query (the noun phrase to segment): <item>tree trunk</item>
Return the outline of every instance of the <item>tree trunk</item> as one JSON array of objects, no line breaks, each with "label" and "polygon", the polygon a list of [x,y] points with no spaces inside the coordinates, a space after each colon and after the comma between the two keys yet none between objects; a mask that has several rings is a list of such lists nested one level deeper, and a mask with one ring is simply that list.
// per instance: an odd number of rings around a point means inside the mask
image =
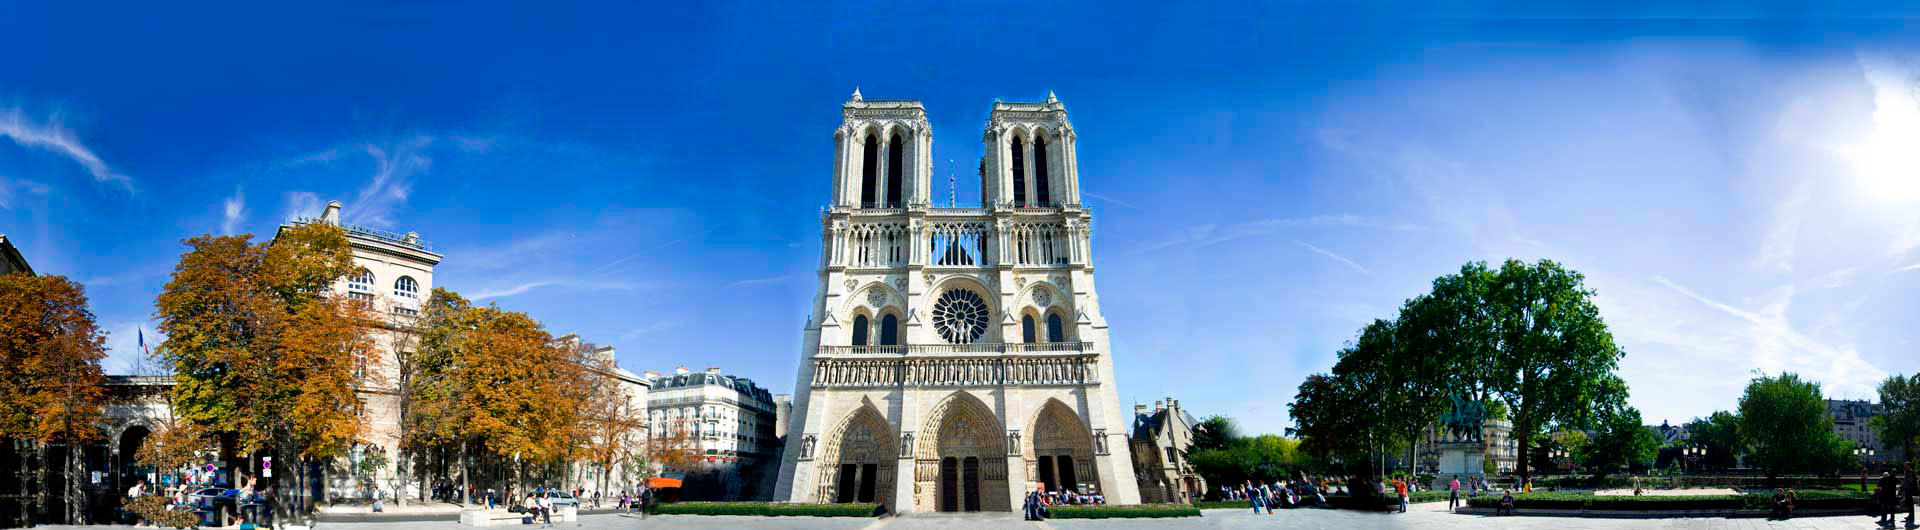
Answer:
[{"label": "tree trunk", "polygon": [[463,507],[469,504],[473,504],[473,495],[471,475],[472,475],[471,467],[467,460],[467,441],[463,440],[459,444],[458,458],[461,474],[461,490],[457,496],[461,501]]},{"label": "tree trunk", "polygon": [[81,491],[78,451],[74,444],[70,442],[68,446],[66,468],[67,484],[67,524],[74,525],[85,524],[85,498]]}]

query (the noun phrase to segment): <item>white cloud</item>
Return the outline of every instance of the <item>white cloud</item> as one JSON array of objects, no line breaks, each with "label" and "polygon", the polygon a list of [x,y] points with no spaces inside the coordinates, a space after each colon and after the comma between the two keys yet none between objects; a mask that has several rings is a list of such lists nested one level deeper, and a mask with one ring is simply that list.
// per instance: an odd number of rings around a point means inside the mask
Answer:
[{"label": "white cloud", "polygon": [[1920,270],[1920,263],[1916,263],[1916,264],[1905,266],[1894,270],[1893,272],[1902,272],[1916,270]]},{"label": "white cloud", "polygon": [[11,209],[14,201],[16,190],[24,193],[44,196],[51,193],[51,189],[46,185],[26,180],[11,180],[0,176],[0,209]]},{"label": "white cloud", "polygon": [[234,235],[238,226],[243,220],[245,212],[245,200],[242,187],[236,186],[235,194],[223,201],[223,219],[221,230],[223,235]]},{"label": "white cloud", "polygon": [[112,171],[105,162],[80,141],[73,132],[65,128],[57,114],[44,123],[36,123],[28,119],[20,108],[0,109],[0,137],[5,137],[22,146],[50,151],[63,155],[84,167],[97,182],[117,184],[129,193],[136,191],[131,178]]},{"label": "white cloud", "polygon": [[1661,276],[1655,276],[1651,280],[1688,298],[1737,319],[1735,327],[1713,327],[1704,321],[1694,326],[1710,326],[1702,332],[1718,335],[1719,348],[1745,348],[1754,367],[1766,373],[1795,372],[1824,383],[1829,394],[1838,392],[1853,395],[1867,395],[1886,372],[1866,361],[1851,345],[1832,345],[1800,331],[1789,322],[1788,313],[1797,291],[1790,285],[1774,289],[1760,298],[1759,310],[1747,310],[1709,298]]},{"label": "white cloud", "polygon": [[116,375],[133,374],[143,370],[152,368],[152,364],[139,345],[143,335],[147,352],[158,348],[163,338],[148,322],[120,322],[108,325],[107,358],[102,361],[102,368],[106,373]]},{"label": "white cloud", "polygon": [[1367,269],[1351,260],[1333,252],[1327,250],[1302,241],[1295,240],[1296,243],[1310,250],[1315,253],[1328,258],[1345,265],[1359,272],[1364,275],[1371,275]]},{"label": "white cloud", "polygon": [[1810,198],[1810,194],[1804,185],[1792,190],[1787,199],[1778,205],[1772,217],[1777,220],[1767,231],[1762,240],[1759,254],[1755,265],[1763,269],[1770,269],[1782,272],[1792,272],[1801,228],[1803,215]]},{"label": "white cloud", "polygon": [[736,281],[728,284],[728,287],[748,287],[769,285],[783,283],[791,277],[789,276],[777,276],[773,277],[749,279]]},{"label": "white cloud", "polygon": [[538,281],[519,284],[505,289],[485,291],[473,294],[470,299],[476,301],[492,298],[508,297],[522,294],[536,288],[544,287],[557,284],[556,282],[548,281]]},{"label": "white cloud", "polygon": [[391,228],[396,223],[392,216],[393,211],[406,202],[411,190],[411,177],[429,170],[433,162],[424,152],[435,140],[430,136],[418,136],[389,146],[370,144],[362,146],[364,152],[374,160],[376,168],[370,180],[360,189],[355,198],[343,211],[345,222]]},{"label": "white cloud", "polygon": [[304,191],[293,191],[287,193],[284,200],[285,210],[283,217],[289,219],[304,217],[317,217],[322,213],[324,204],[316,193]]},{"label": "white cloud", "polygon": [[1131,209],[1139,209],[1139,207],[1133,204],[1106,196],[1098,194],[1082,191],[1081,195],[1115,205]]},{"label": "white cloud", "polygon": [[1852,278],[1860,271],[1860,267],[1847,267],[1824,274],[1814,279],[1813,284],[1818,287],[1831,289],[1843,287],[1849,284]]}]

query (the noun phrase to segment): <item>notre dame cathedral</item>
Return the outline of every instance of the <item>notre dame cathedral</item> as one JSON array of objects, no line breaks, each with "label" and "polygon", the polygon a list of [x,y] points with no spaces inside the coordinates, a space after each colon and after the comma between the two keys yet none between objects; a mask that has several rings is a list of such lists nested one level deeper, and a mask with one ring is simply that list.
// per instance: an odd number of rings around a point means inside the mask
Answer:
[{"label": "notre dame cathedral", "polygon": [[1099,307],[1090,254],[1090,212],[1082,207],[1073,128],[1064,107],[1051,93],[1043,103],[994,103],[985,127],[979,207],[936,207],[932,202],[932,135],[922,103],[911,100],[865,100],[857,90],[842,106],[842,122],[836,132],[832,198],[822,220],[820,283],[805,332],[788,439],[775,490],[778,501],[823,503],[878,502],[897,512],[1015,510],[1032,487],[1102,495],[1113,505],[1140,502],[1126,436],[1131,417],[1119,408],[1106,321]]}]

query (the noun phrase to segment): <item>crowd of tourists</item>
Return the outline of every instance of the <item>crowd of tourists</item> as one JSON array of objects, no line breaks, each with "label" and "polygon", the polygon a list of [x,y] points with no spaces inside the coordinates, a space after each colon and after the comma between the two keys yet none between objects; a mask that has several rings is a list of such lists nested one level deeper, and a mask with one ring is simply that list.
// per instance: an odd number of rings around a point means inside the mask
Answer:
[{"label": "crowd of tourists", "polygon": [[[1897,477],[1890,471],[1885,471],[1878,481],[1871,496],[1872,501],[1879,526],[1890,528],[1895,527],[1897,516],[1904,510],[1906,515],[1905,526],[1908,530],[1917,528],[1915,517],[1915,502],[1920,492],[1916,490],[1916,478],[1913,466],[1909,463],[1904,466],[1904,478]],[[1791,514],[1791,504],[1787,512]]]},{"label": "crowd of tourists", "polygon": [[1327,502],[1325,496],[1331,490],[1327,480],[1323,478],[1317,482],[1303,477],[1297,480],[1283,480],[1264,483],[1249,480],[1236,489],[1223,486],[1223,495],[1231,499],[1246,499],[1250,501],[1253,513],[1258,514],[1264,509],[1267,514],[1272,514],[1275,508],[1288,509],[1300,507],[1324,506]]},{"label": "crowd of tourists", "polygon": [[1043,491],[1039,489],[1035,489],[1028,492],[1023,503],[1023,512],[1027,520],[1037,521],[1042,520],[1050,516],[1049,509],[1054,506],[1071,505],[1106,505],[1106,498],[1097,492],[1083,494],[1070,490],[1061,490]]}]

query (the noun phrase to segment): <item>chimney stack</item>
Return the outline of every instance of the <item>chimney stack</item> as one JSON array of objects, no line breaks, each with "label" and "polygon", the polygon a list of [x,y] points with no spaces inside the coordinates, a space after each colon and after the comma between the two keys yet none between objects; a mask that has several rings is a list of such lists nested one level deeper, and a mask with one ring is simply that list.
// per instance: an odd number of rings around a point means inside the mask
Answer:
[{"label": "chimney stack", "polygon": [[320,221],[330,224],[338,225],[340,222],[340,211],[342,207],[342,203],[337,200],[331,200],[326,205]]},{"label": "chimney stack", "polygon": [[709,374],[719,375],[721,371],[721,368],[717,367],[708,367],[705,371]]},{"label": "chimney stack", "polygon": [[1134,411],[1136,415],[1145,415],[1147,412],[1147,405],[1135,403],[1134,407]]},{"label": "chimney stack", "polygon": [[649,370],[644,372],[644,375],[649,379],[657,379],[661,377],[660,372]]},{"label": "chimney stack", "polygon": [[1154,410],[1156,413],[1165,410],[1165,402],[1163,401],[1156,400],[1154,404]]},{"label": "chimney stack", "polygon": [[674,374],[679,375],[684,375],[689,373],[689,370],[684,366],[676,367]]}]

